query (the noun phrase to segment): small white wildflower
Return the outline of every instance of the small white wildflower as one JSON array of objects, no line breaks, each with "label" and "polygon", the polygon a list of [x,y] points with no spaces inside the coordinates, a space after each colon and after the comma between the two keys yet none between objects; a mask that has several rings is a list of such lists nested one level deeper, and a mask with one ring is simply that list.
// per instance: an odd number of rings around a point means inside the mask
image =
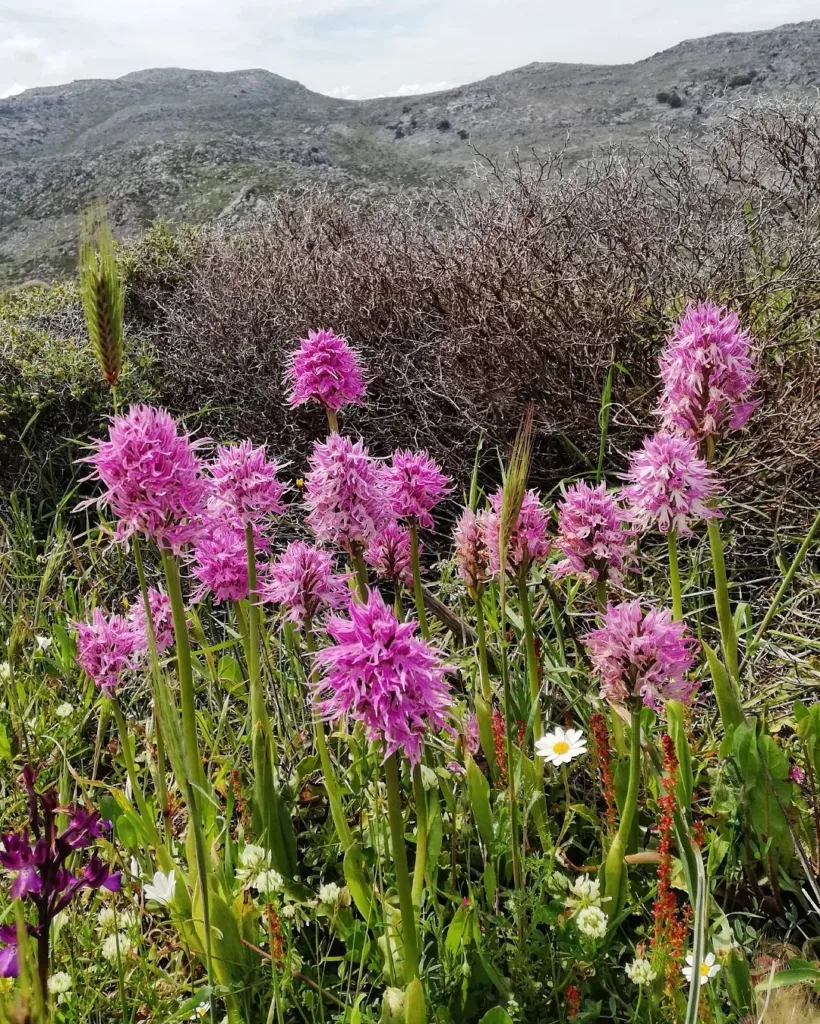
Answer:
[{"label": "small white wildflower", "polygon": [[243,888],[259,888],[260,876],[270,869],[270,853],[262,847],[252,844],[246,844],[239,855],[239,867],[236,872],[236,876],[243,884]]},{"label": "small white wildflower", "polygon": [[58,717],[62,719],[70,717],[74,711],[74,706],[67,702],[63,702],[56,708],[55,712]]},{"label": "small white wildflower", "polygon": [[0,680],[5,681],[9,680],[11,676],[11,669],[9,661],[4,661],[0,663]]},{"label": "small white wildflower", "polygon": [[341,888],[335,883],[331,882],[321,886],[318,894],[319,902],[333,908],[338,905],[341,894]]},{"label": "small white wildflower", "polygon": [[101,931],[105,934],[112,932],[116,930],[125,931],[133,930],[136,926],[137,922],[136,916],[133,911],[125,911],[121,913],[116,913],[114,906],[103,906],[99,912],[98,917],[98,923]]},{"label": "small white wildflower", "polygon": [[105,960],[111,962],[116,961],[119,952],[119,958],[124,959],[134,952],[136,947],[132,939],[124,932],[119,933],[115,932],[106,937],[102,945],[101,954]]},{"label": "small white wildflower", "polygon": [[152,882],[143,885],[143,894],[146,900],[151,900],[164,906],[170,906],[173,902],[175,894],[175,874],[172,869],[167,876],[162,871],[155,871]]},{"label": "small white wildflower", "polygon": [[55,995],[61,995],[70,991],[73,985],[71,976],[65,972],[56,972],[48,978],[48,991]]},{"label": "small white wildflower", "polygon": [[394,1018],[403,1018],[404,1013],[405,994],[403,988],[387,987],[384,993],[384,1000],[385,1006],[390,1016]]},{"label": "small white wildflower", "polygon": [[651,984],[657,977],[657,972],[653,969],[649,960],[642,958],[635,958],[632,963],[626,965],[625,970],[627,976],[635,985],[642,986]]},{"label": "small white wildflower", "polygon": [[262,895],[282,891],[284,884],[284,879],[282,875],[273,869],[268,869],[260,872],[254,880],[254,886]]},{"label": "small white wildflower", "polygon": [[559,766],[569,763],[587,752],[586,740],[582,732],[576,729],[565,729],[559,726],[555,730],[546,734],[535,742],[535,753],[554,765]]},{"label": "small white wildflower", "polygon": [[198,1005],[193,1011],[189,1017],[189,1021],[196,1021],[205,1019],[209,1014],[209,1005],[206,1001]]},{"label": "small white wildflower", "polygon": [[36,643],[39,650],[44,651],[48,650],[52,645],[52,638],[44,635],[36,635]]},{"label": "small white wildflower", "polygon": [[439,777],[435,771],[425,765],[421,764],[420,766],[420,770],[422,786],[424,790],[432,790],[439,787]]},{"label": "small white wildflower", "polygon": [[[707,983],[720,972],[721,966],[716,962],[716,958],[714,952],[709,952],[700,965],[700,978],[702,984]],[[692,983],[694,964],[694,958],[691,953],[686,956],[686,966],[683,967],[683,973],[689,983]]]},{"label": "small white wildflower", "polygon": [[586,873],[571,881],[565,901],[567,908],[579,910],[585,907],[594,906],[599,907],[603,901],[600,892],[600,879],[592,878]]},{"label": "small white wildflower", "polygon": [[607,916],[599,906],[590,905],[581,908],[575,917],[576,926],[581,933],[591,938],[601,938],[605,936],[608,924]]},{"label": "small white wildflower", "polygon": [[509,1017],[514,1020],[516,1016],[520,1011],[520,1006],[512,994],[508,998],[506,1006],[506,1010]]}]

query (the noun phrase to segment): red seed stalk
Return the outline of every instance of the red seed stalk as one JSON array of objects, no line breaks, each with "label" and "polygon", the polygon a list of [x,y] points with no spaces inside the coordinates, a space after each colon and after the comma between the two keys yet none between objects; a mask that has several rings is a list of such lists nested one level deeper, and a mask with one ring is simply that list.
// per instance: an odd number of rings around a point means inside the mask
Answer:
[{"label": "red seed stalk", "polygon": [[590,728],[591,752],[593,763],[593,770],[597,770],[600,780],[602,790],[606,805],[606,826],[609,834],[614,835],[617,825],[617,809],[615,795],[615,783],[612,768],[612,752],[605,717],[599,713],[595,713],[590,716]]}]

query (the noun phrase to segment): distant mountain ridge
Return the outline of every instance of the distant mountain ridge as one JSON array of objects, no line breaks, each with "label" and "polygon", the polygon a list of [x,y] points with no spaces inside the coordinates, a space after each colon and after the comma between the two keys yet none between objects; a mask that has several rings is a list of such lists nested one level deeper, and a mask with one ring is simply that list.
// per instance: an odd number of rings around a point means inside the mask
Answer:
[{"label": "distant mountain ridge", "polygon": [[93,197],[104,197],[119,235],[135,234],[157,216],[195,222],[240,220],[276,191],[313,182],[380,190],[459,180],[471,172],[474,154],[469,144],[497,157],[514,148],[542,150],[568,143],[567,159],[581,160],[611,142],[643,145],[659,128],[701,133],[723,116],[738,96],[815,98],[820,90],[820,19],[755,33],[723,34],[687,41],[635,63],[609,66],[550,63],[532,64],[470,84],[430,95],[351,101],[320,95],[296,82],[263,70],[217,73],[168,68],[140,71],[115,80],[82,80],[63,86],[33,89],[0,101],[0,283],[61,273],[74,266],[78,213]]}]

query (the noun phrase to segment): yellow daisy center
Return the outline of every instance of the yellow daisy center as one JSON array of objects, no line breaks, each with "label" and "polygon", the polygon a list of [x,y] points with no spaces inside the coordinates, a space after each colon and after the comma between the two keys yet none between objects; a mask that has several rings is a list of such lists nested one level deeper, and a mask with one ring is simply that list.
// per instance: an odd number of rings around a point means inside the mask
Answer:
[{"label": "yellow daisy center", "polygon": [[564,740],[559,740],[554,743],[553,748],[553,753],[560,755],[566,754],[570,749],[570,744]]},{"label": "yellow daisy center", "polygon": [[702,978],[708,978],[710,969],[710,965],[705,962],[701,964],[700,970],[700,974]]}]

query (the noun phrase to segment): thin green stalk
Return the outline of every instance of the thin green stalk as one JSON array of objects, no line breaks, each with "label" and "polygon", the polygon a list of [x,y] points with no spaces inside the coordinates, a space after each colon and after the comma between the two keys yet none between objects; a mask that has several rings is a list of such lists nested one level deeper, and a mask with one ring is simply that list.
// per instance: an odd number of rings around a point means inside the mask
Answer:
[{"label": "thin green stalk", "polygon": [[158,849],[163,845],[156,827],[153,814],[149,809],[137,773],[135,764],[130,745],[127,725],[121,708],[116,698],[112,697],[110,702],[113,714],[120,736],[122,753],[132,791],[150,842]]},{"label": "thin green stalk", "polygon": [[618,830],[613,840],[605,861],[605,893],[607,900],[605,908],[610,920],[616,917],[622,908],[625,894],[625,875],[626,869],[624,860],[637,811],[641,772],[641,713],[639,707],[632,711],[631,722],[629,773],[628,785]]},{"label": "thin green stalk", "polygon": [[424,639],[429,639],[430,633],[425,609],[422,589],[419,550],[418,524],[412,519],[409,525],[414,596],[421,634]]},{"label": "thin green stalk", "polygon": [[599,577],[596,581],[596,602],[598,610],[602,613],[606,611],[608,599],[608,590],[606,580]]},{"label": "thin green stalk", "polygon": [[683,617],[682,592],[680,578],[677,543],[677,534],[673,527],[667,534],[669,558],[671,592],[673,608],[673,618],[677,621],[681,621]]},{"label": "thin green stalk", "polygon": [[326,411],[329,429],[331,433],[339,433],[338,419],[337,416],[336,411],[326,406]]},{"label": "thin green stalk", "polygon": [[[332,817],[341,846],[345,852],[353,845],[354,839],[344,812],[340,786],[330,758],[325,735],[325,727],[323,721],[317,716],[314,720],[314,727],[317,749],[321,764]],[[305,644],[309,655],[311,678],[315,680],[317,671],[313,664],[313,657],[316,650],[315,639],[309,617],[304,627]]]},{"label": "thin green stalk", "polygon": [[412,886],[412,896],[413,904],[417,907],[420,903],[423,890],[427,860],[428,834],[427,796],[423,785],[421,771],[421,764],[416,764],[413,769],[413,789],[417,820],[417,834],[416,857],[413,873]]},{"label": "thin green stalk", "polygon": [[192,661],[184,602],[178,565],[174,556],[168,549],[163,549],[161,554],[172,612],[174,628],[176,657],[180,691],[180,705],[184,753],[187,773],[192,785],[203,793],[207,792],[205,775],[199,752]]},{"label": "thin green stalk", "polygon": [[708,519],[707,526],[713,566],[715,585],[715,604],[720,629],[722,646],[726,667],[731,677],[736,680],[739,678],[737,639],[731,608],[724,556],[724,550],[718,521],[714,517]]},{"label": "thin green stalk", "polygon": [[404,953],[405,975],[405,983],[409,984],[414,978],[419,977],[420,956],[411,884],[406,853],[402,804],[399,780],[397,755],[394,751],[384,762],[385,779],[387,792],[388,812],[395,879],[399,898]]},{"label": "thin green stalk", "polygon": [[489,706],[491,704],[492,696],[489,677],[487,650],[486,627],[482,595],[478,594],[475,599],[476,615],[476,630],[478,638],[479,667],[482,696]]},{"label": "thin green stalk", "polygon": [[504,705],[507,766],[508,794],[510,809],[511,843],[511,855],[514,885],[517,890],[522,890],[522,881],[518,835],[518,810],[515,781],[512,734],[512,721],[513,713],[508,661],[507,639],[506,590],[506,575],[504,562],[502,559],[499,582],[500,606],[500,635],[502,682]]},{"label": "thin green stalk", "polygon": [[535,714],[533,726],[533,733],[535,741],[543,735],[543,726],[540,705],[540,685],[537,656],[531,606],[525,571],[519,572],[518,583],[519,600],[524,628],[527,670],[530,695],[531,708],[535,708]]},{"label": "thin green stalk", "polygon": [[171,851],[173,839],[171,808],[166,776],[167,768],[167,763],[164,740],[161,733],[159,713],[155,707],[154,712],[154,728],[156,751],[156,771],[157,785],[161,814],[164,825],[164,832],[166,844]]},{"label": "thin green stalk", "polygon": [[356,575],[359,599],[363,602],[367,602],[368,596],[369,582],[367,568],[365,564],[361,549],[358,544],[352,544],[350,550],[350,556]]},{"label": "thin green stalk", "polygon": [[771,623],[779,608],[781,603],[806,555],[809,548],[820,528],[820,512],[818,512],[809,531],[803,541],[783,579],[762,621],[747,648],[746,659],[750,657]]}]

